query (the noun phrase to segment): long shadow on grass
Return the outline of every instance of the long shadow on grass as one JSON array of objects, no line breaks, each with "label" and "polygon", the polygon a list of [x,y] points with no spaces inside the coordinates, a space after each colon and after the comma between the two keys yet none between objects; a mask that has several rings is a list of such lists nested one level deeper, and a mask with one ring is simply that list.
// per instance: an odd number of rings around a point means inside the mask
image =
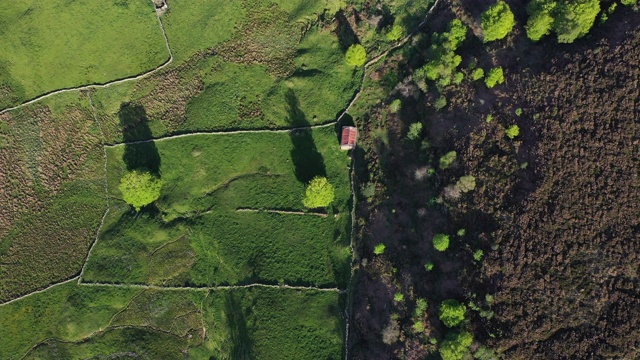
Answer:
[{"label": "long shadow on grass", "polygon": [[[290,132],[290,136],[293,146],[291,153],[291,157],[295,168],[294,170],[297,180],[303,183],[307,183],[315,177],[318,176],[326,177],[326,170],[323,157],[318,150],[313,139],[312,132],[309,128]],[[288,113],[287,122],[293,127],[308,127],[310,124],[299,107],[299,102],[293,90],[289,90],[285,95],[285,99],[288,107]]]},{"label": "long shadow on grass", "polygon": [[[140,105],[127,103],[122,103],[118,115],[123,135],[124,142],[129,142],[152,139],[152,132],[148,125],[148,121],[144,107]],[[141,143],[129,145],[125,145],[123,158],[128,170],[147,170],[159,176],[161,162],[160,155],[154,142]]]},{"label": "long shadow on grass", "polygon": [[337,36],[342,50],[346,51],[351,45],[359,43],[359,40],[349,21],[342,10],[341,10],[336,13],[335,17],[338,25],[336,31]]},{"label": "long shadow on grass", "polygon": [[253,343],[248,331],[247,322],[242,306],[241,301],[237,300],[233,293],[234,292],[228,292],[225,297],[225,310],[231,345],[231,358],[240,360],[253,359],[254,357],[252,353]]}]

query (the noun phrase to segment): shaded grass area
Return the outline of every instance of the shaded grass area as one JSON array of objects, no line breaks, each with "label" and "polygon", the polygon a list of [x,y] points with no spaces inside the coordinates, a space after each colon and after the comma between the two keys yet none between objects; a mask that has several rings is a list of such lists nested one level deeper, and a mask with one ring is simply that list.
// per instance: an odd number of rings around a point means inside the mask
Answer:
[{"label": "shaded grass area", "polygon": [[[85,277],[88,281],[161,284],[178,286],[189,284],[200,286],[223,284],[241,284],[257,282],[334,286],[346,283],[348,278],[349,240],[349,209],[350,187],[348,175],[349,157],[339,150],[333,129],[328,127],[291,133],[270,133],[223,135],[199,135],[154,142],[161,159],[160,174],[165,184],[162,197],[142,214],[133,214],[125,204],[115,202],[87,266]],[[295,149],[300,146],[299,139],[316,149],[326,168],[325,173],[336,189],[336,199],[329,209],[330,216],[326,217],[266,213],[236,212],[237,208],[301,210],[305,184],[296,178],[299,168],[307,165],[302,161],[297,163],[290,159]],[[126,146],[108,148],[109,192],[115,199],[120,197],[117,185],[128,167],[122,159]]]},{"label": "shaded grass area", "polygon": [[47,99],[42,102],[0,116],[3,144],[0,149],[0,201],[3,205],[0,209],[0,300],[7,300],[72,276],[78,273],[105,207],[103,180],[103,151],[99,143],[100,133],[91,116],[86,96],[69,93]]},{"label": "shaded grass area", "polygon": [[54,287],[42,293],[0,307],[0,359],[20,359],[26,354],[26,359],[69,359],[103,357],[115,358],[133,356],[143,359],[182,359],[187,352],[191,358],[204,359],[210,358],[309,359],[336,359],[341,355],[344,327],[339,310],[343,299],[337,293],[280,289],[249,289],[206,292],[182,291],[165,291],[79,286],[73,282]]},{"label": "shaded grass area", "polygon": [[94,83],[102,83],[147,71],[167,60],[168,56],[163,37],[151,2],[146,0],[103,2],[71,2],[63,0],[45,1],[27,0],[9,2],[0,8],[0,91],[0,108],[5,108],[44,93],[59,89]]}]

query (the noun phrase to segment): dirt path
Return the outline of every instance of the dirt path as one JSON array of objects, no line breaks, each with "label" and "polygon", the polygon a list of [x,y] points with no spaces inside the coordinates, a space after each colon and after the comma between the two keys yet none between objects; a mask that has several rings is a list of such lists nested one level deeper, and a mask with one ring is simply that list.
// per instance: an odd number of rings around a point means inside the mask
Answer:
[{"label": "dirt path", "polygon": [[161,20],[161,13],[155,12],[165,41],[165,44],[169,55],[169,59],[162,64],[148,71],[138,75],[127,77],[102,84],[93,84],[56,90],[49,92],[27,101],[13,107],[0,110],[0,115],[10,111],[18,109],[54,95],[68,92],[86,90],[101,88],[106,88],[115,85],[131,81],[135,81],[149,76],[163,69],[173,62],[173,55],[164,26]]},{"label": "dirt path", "polygon": [[[243,208],[238,208],[235,212],[253,212],[258,213],[262,212],[273,213],[288,215],[300,215],[317,216],[325,218],[329,215],[323,213],[312,212],[294,211],[290,211],[270,209],[263,209]],[[334,216],[338,217],[338,213]]]}]

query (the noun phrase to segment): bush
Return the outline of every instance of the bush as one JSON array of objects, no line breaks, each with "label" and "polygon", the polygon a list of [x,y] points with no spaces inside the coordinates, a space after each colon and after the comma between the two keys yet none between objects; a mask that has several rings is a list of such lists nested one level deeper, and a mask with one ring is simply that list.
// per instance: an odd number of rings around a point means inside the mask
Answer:
[{"label": "bush", "polygon": [[459,84],[463,81],[464,77],[464,74],[462,72],[458,72],[454,75],[453,79],[453,83],[455,84]]},{"label": "bush", "polygon": [[136,211],[140,211],[142,207],[152,203],[160,197],[162,181],[149,172],[144,171],[134,170],[124,175],[121,179],[119,187],[118,187],[123,196],[123,200],[134,207]]},{"label": "bush", "polygon": [[458,188],[463,192],[465,193],[474,190],[476,186],[475,177],[471,175],[465,175],[467,176],[463,176],[457,181],[456,186]]},{"label": "bush", "polygon": [[418,140],[421,136],[422,131],[423,127],[422,123],[418,122],[411,124],[408,131],[407,136],[408,139],[413,141]]},{"label": "bush", "polygon": [[345,57],[347,64],[352,66],[359,67],[364,65],[366,61],[366,52],[365,47],[359,44],[354,44],[349,47],[345,55]]},{"label": "bush", "polygon": [[630,6],[635,6],[637,4],[637,0],[621,0],[621,2],[623,5]]},{"label": "bush", "polygon": [[304,206],[308,208],[318,208],[328,206],[334,199],[334,188],[328,181],[325,177],[314,177],[310,182],[306,189],[306,193],[303,202]]},{"label": "bush", "polygon": [[484,42],[488,42],[504,38],[512,29],[515,24],[515,18],[508,5],[503,1],[499,1],[487,9],[481,16],[481,24],[484,34]]},{"label": "bush", "polygon": [[404,295],[402,293],[398,292],[394,294],[394,301],[399,302],[405,301],[404,300]]},{"label": "bush", "polygon": [[436,99],[434,106],[436,110],[440,110],[446,106],[447,104],[447,100],[445,96],[441,96]]},{"label": "bush", "polygon": [[428,305],[427,300],[422,298],[418,298],[416,301],[416,305],[414,313],[415,318],[416,317],[420,317],[426,312]]},{"label": "bush", "polygon": [[412,327],[415,333],[420,333],[424,332],[425,328],[425,326],[423,322],[421,321],[416,321]]},{"label": "bush", "polygon": [[401,108],[401,101],[400,99],[396,99],[392,101],[390,105],[390,109],[391,113],[397,113]]},{"label": "bush", "polygon": [[456,159],[457,155],[456,151],[451,151],[440,157],[439,162],[439,168],[444,170],[450,167]]},{"label": "bush", "polygon": [[403,27],[399,24],[394,24],[389,30],[386,35],[386,39],[391,42],[397,41],[401,39],[401,38],[405,36],[405,31]]},{"label": "bush", "polygon": [[505,130],[506,135],[511,139],[513,139],[519,135],[519,126],[517,125],[513,125],[511,126]]},{"label": "bush", "polygon": [[473,253],[473,257],[475,261],[480,261],[483,257],[484,254],[482,250],[480,248]]},{"label": "bush", "polygon": [[482,68],[478,68],[474,70],[473,71],[471,75],[472,80],[475,81],[482,79],[484,76],[484,71]]},{"label": "bush", "polygon": [[485,83],[488,88],[493,88],[495,85],[504,83],[504,76],[502,67],[496,67],[491,69],[488,73],[486,78],[485,79]]},{"label": "bush", "polygon": [[464,359],[468,352],[468,348],[473,342],[473,336],[468,332],[464,332],[460,333],[449,333],[445,339],[440,346],[439,351],[441,356],[443,360],[460,360]]},{"label": "bush", "polygon": [[425,270],[428,271],[432,271],[434,267],[434,263],[432,262],[427,262],[424,266]]},{"label": "bush", "polygon": [[433,239],[432,241],[435,249],[439,251],[444,251],[448,249],[450,240],[448,235],[444,234],[436,234]]},{"label": "bush", "polygon": [[516,116],[521,116],[523,112],[522,108],[517,108],[515,111]]},{"label": "bush", "polygon": [[374,254],[376,255],[380,255],[384,253],[386,248],[386,247],[384,244],[380,243],[381,244],[377,244],[374,248]]},{"label": "bush", "polygon": [[450,327],[454,327],[461,323],[465,318],[466,310],[466,306],[456,300],[449,299],[442,302],[440,306],[439,318],[443,322],[445,326]]}]

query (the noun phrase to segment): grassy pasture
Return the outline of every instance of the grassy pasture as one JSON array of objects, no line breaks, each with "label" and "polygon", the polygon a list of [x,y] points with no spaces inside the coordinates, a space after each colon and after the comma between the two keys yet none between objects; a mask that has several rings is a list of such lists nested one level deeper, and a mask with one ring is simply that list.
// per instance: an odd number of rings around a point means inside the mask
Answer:
[{"label": "grassy pasture", "polygon": [[[131,215],[127,206],[117,205],[113,207],[88,264],[85,278],[89,281],[167,284],[179,286],[187,284],[204,285],[249,283],[259,281],[273,283],[284,281],[289,283],[328,285],[345,284],[348,276],[349,210],[350,185],[348,175],[349,158],[339,150],[333,127],[295,133],[270,133],[191,136],[144,144],[112,147],[108,149],[109,192],[114,199],[120,197],[117,186],[128,165],[123,160],[138,146],[158,153],[159,172],[165,184],[163,194],[156,204],[157,210],[149,209],[143,215]],[[327,217],[256,212],[236,212],[238,208],[301,211],[305,183],[316,174],[324,174],[336,188],[336,198]]]},{"label": "grassy pasture", "polygon": [[6,2],[0,9],[0,108],[4,108],[47,92],[59,89],[94,83],[102,83],[144,72],[166,61],[168,56],[163,37],[151,1],[145,0],[96,2],[56,0],[47,1],[25,0]]},{"label": "grassy pasture", "polygon": [[26,359],[74,359],[134,352],[142,359],[181,359],[186,351],[193,358],[239,358],[242,354],[262,359],[336,359],[340,356],[344,331],[340,310],[343,299],[334,292],[299,291],[282,289],[251,289],[205,292],[185,291],[159,291],[81,286],[74,283],[66,283],[10,304],[0,306],[0,359],[20,359],[27,353]]},{"label": "grassy pasture", "polygon": [[58,95],[21,109],[0,116],[0,170],[0,201],[3,205],[0,209],[0,301],[9,299],[71,276],[79,272],[105,207],[104,190],[103,150],[100,141],[101,134],[92,117],[87,97],[77,92]]}]

